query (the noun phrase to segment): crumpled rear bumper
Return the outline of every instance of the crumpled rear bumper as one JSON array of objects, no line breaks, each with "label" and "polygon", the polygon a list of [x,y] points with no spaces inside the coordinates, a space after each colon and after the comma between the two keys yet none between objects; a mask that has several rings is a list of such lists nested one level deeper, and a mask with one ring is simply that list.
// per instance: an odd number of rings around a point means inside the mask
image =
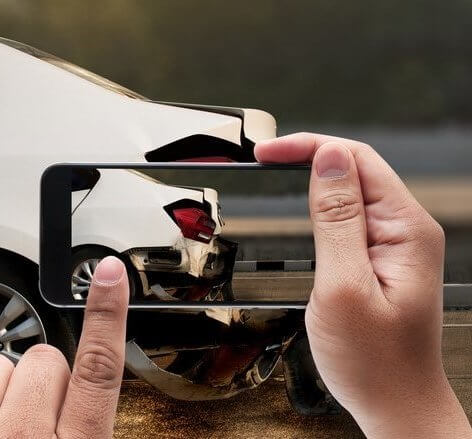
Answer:
[{"label": "crumpled rear bumper", "polygon": [[126,343],[126,360],[125,365],[128,370],[138,377],[170,396],[176,399],[192,401],[195,400],[211,400],[228,398],[238,393],[242,390],[237,389],[229,390],[225,388],[219,388],[204,384],[198,384],[191,381],[184,377],[165,370],[156,365],[133,340]]},{"label": "crumpled rear bumper", "polygon": [[140,275],[145,293],[156,283],[165,288],[180,288],[190,287],[196,284],[212,287],[231,280],[233,273],[237,249],[237,243],[226,240],[220,237],[216,237],[208,244],[198,242],[183,237],[173,247],[160,247],[136,248],[128,250],[126,254]]},{"label": "crumpled rear bumper", "polygon": [[[243,391],[255,388],[269,378],[286,346],[297,330],[294,324],[304,318],[299,312],[296,318],[288,310],[240,310],[227,308],[229,319],[225,322],[215,321],[210,309],[204,312],[186,309],[174,311],[167,317],[179,320],[172,325],[165,324],[166,331],[156,328],[150,338],[154,340],[154,350],[148,345],[145,349],[142,331],[126,343],[126,367],[131,373],[172,397],[181,400],[212,400],[229,398]],[[194,360],[183,369],[174,363],[168,364],[165,359],[181,353],[189,353]],[[158,312],[159,319],[167,313]],[[205,324],[213,322],[211,327]]]}]

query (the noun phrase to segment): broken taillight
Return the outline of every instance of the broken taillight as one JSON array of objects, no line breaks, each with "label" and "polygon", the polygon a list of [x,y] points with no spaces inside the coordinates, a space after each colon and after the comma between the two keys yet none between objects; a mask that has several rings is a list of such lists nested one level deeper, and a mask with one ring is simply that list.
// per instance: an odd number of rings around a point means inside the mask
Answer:
[{"label": "broken taillight", "polygon": [[184,237],[194,240],[206,243],[210,242],[213,236],[214,231],[216,227],[216,223],[211,219],[207,213],[200,209],[191,207],[193,208],[178,208],[171,211],[175,220],[175,221],[181,230]]}]

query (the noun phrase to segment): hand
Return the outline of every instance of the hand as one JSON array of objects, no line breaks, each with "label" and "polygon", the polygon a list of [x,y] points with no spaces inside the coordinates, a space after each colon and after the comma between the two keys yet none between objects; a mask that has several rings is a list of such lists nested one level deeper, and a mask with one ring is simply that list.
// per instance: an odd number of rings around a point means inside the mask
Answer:
[{"label": "hand", "polygon": [[444,235],[442,229],[418,203],[395,173],[372,148],[359,142],[315,134],[301,133],[259,143],[254,150],[260,162],[312,163],[309,201],[315,241],[316,265],[314,288],[306,311],[305,320],[312,353],[321,377],[334,396],[354,417],[369,438],[471,438],[472,433],[466,417],[447,381],[441,360],[442,294],[444,251]]},{"label": "hand", "polygon": [[121,261],[113,257],[106,257],[97,267],[87,301],[84,319],[83,329],[72,374],[64,357],[58,350],[48,345],[36,345],[29,349],[22,357],[16,367],[5,357],[0,355],[0,429],[2,438],[15,439],[24,438],[47,439],[55,438],[68,439],[112,438],[114,421],[124,365],[125,340],[127,307],[129,296],[129,289],[126,271]]}]

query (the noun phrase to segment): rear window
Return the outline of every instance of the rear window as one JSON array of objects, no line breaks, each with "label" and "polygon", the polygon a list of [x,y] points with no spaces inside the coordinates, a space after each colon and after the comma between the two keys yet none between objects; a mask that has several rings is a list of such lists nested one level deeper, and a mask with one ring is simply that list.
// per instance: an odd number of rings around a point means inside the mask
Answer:
[{"label": "rear window", "polygon": [[54,65],[59,68],[80,77],[101,87],[131,98],[143,100],[149,100],[141,95],[120,85],[80,67],[74,64],[25,44],[4,38],[0,38],[0,43],[4,44],[11,47]]}]

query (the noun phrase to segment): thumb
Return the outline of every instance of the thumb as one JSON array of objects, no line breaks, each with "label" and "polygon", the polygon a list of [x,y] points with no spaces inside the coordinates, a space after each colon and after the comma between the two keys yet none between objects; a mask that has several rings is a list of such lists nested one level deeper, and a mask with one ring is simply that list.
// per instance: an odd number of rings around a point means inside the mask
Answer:
[{"label": "thumb", "polygon": [[372,273],[367,246],[367,237],[366,220],[362,192],[354,156],[349,149],[337,142],[330,142],[321,146],[314,155],[310,185],[309,204],[314,233],[316,257],[316,284],[334,287],[353,286],[362,281]]}]

